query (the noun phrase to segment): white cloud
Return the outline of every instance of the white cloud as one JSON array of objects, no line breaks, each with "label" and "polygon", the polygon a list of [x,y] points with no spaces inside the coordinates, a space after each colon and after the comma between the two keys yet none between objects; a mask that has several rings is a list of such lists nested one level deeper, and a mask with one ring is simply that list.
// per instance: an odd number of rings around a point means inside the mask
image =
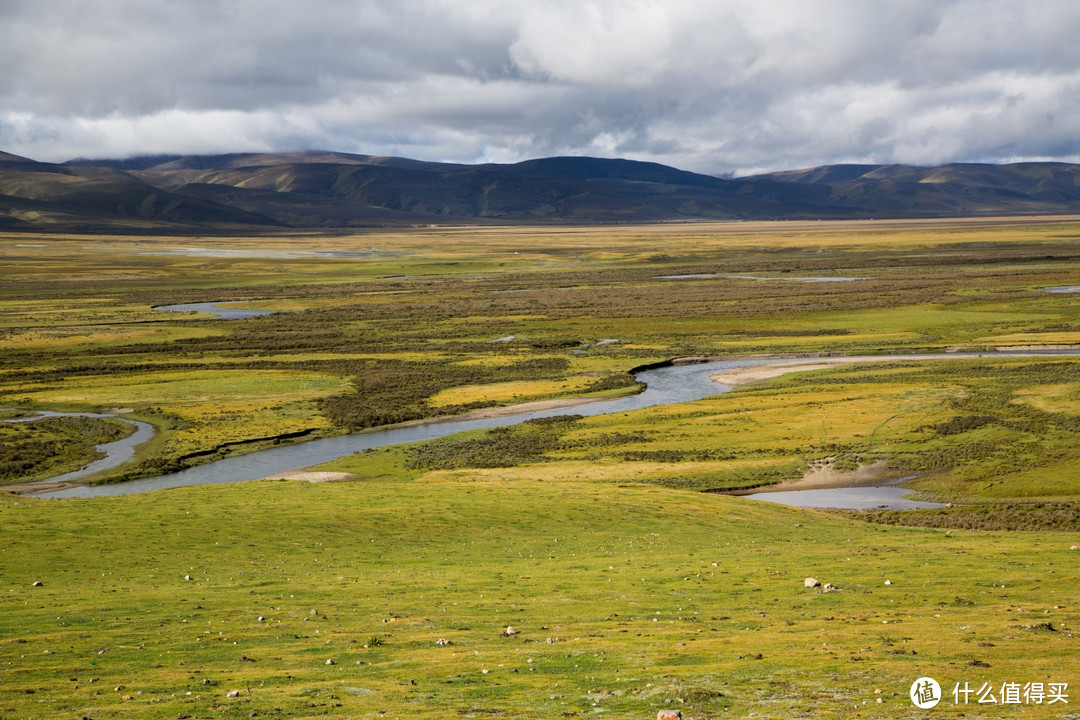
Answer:
[{"label": "white cloud", "polygon": [[1080,6],[1070,0],[765,0],[751,4],[734,0],[361,0],[248,0],[147,3],[140,0],[9,0],[0,11],[0,149],[45,160],[168,152],[212,152],[322,148],[465,162],[521,159],[558,153],[632,156],[707,172],[743,172],[845,161],[936,163],[964,160],[1077,157]]}]

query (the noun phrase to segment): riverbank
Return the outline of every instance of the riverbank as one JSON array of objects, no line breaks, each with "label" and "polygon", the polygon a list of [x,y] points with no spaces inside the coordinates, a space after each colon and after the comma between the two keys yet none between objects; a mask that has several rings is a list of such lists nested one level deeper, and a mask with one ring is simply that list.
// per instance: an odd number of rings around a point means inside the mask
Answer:
[{"label": "riverbank", "polygon": [[1000,356],[996,353],[931,353],[927,354],[865,356],[846,356],[785,360],[763,364],[741,366],[710,375],[711,379],[718,383],[734,388],[770,379],[794,372],[820,370],[845,365],[873,363],[881,363],[992,357]]}]

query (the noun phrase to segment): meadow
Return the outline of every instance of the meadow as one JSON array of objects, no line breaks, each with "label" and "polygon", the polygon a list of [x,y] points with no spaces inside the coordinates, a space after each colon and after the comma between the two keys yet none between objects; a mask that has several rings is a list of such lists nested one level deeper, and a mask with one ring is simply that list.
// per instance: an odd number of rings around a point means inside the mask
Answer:
[{"label": "meadow", "polygon": [[[953,683],[1066,683],[1077,693],[1077,550],[1080,539],[1080,357],[1000,357],[904,362],[902,353],[1080,346],[1080,296],[1043,288],[1080,284],[1080,219],[1021,218],[1005,220],[744,223],[560,228],[438,228],[258,237],[0,235],[0,406],[7,417],[37,409],[112,412],[153,423],[159,432],[130,463],[90,479],[102,483],[152,475],[267,446],[502,405],[637,392],[632,368],[677,357],[896,355],[894,361],[788,374],[695,402],[618,414],[530,423],[353,455],[318,468],[348,473],[352,481],[322,484],[271,480],[81,501],[0,495],[0,717],[452,717],[654,716],[660,707],[680,708],[685,717],[913,717],[907,687],[923,674],[938,678],[946,694],[934,717],[1064,717],[1076,704],[955,704]],[[838,472],[875,467],[955,507],[938,511],[833,514],[778,506],[721,494],[790,480],[823,463]],[[92,458],[92,437],[116,428],[33,425],[0,424],[0,484],[40,479]],[[162,304],[226,300],[275,314],[230,321],[155,309]],[[803,588],[807,575],[840,589]]]}]

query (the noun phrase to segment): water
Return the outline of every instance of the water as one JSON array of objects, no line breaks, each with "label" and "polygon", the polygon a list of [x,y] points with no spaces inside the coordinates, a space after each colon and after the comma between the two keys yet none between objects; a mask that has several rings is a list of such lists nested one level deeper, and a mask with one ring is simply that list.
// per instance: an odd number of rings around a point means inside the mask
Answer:
[{"label": "water", "polygon": [[744,497],[798,507],[811,508],[873,509],[882,508],[899,510],[941,508],[945,504],[908,499],[903,496],[911,491],[904,488],[892,486],[879,486],[768,492],[751,494]]},{"label": "water", "polygon": [[157,310],[183,312],[192,312],[212,314],[218,318],[227,320],[244,319],[272,314],[278,311],[237,308],[229,307],[229,303],[223,302],[203,302],[201,303],[193,303],[169,305],[153,306]]},{"label": "water", "polygon": [[[662,405],[685,403],[730,391],[730,387],[712,381],[709,375],[740,367],[790,361],[783,359],[730,360],[670,366],[640,371],[635,377],[648,385],[642,393],[627,397],[596,401],[568,408],[556,408],[500,417],[466,420],[447,419],[394,427],[282,446],[222,460],[164,476],[110,485],[80,486],[40,495],[51,498],[80,498],[123,495],[182,486],[238,482],[264,478],[287,470],[325,463],[363,450],[440,438],[458,432],[517,424],[525,420],[574,414],[586,416],[624,412]],[[864,505],[836,505],[844,495],[849,495],[855,503],[870,502],[870,506],[909,502],[902,497],[905,489],[892,488],[841,488],[834,491],[794,491],[787,493],[760,493],[751,497],[779,502],[789,494],[788,503],[821,508],[823,502],[835,507],[868,507]],[[950,354],[949,358],[1072,356],[1080,355],[1079,351],[1027,351],[1015,353]],[[927,359],[916,356],[897,355],[889,359],[897,361]],[[872,497],[864,501],[858,497],[872,491]],[[826,492],[830,495],[802,495]],[[821,358],[803,358],[808,361]]]},{"label": "water", "polygon": [[865,279],[856,277],[819,276],[788,276],[768,277],[748,275],[738,275],[707,273],[693,273],[687,274],[652,276],[652,279],[667,280],[700,279],[716,278],[763,281],[819,282],[846,282]]},{"label": "water", "polygon": [[574,414],[593,415],[631,411],[653,406],[688,402],[731,390],[708,379],[709,374],[745,365],[770,362],[739,360],[667,367],[643,371],[637,374],[638,379],[647,383],[647,389],[638,395],[592,402],[568,408],[556,408],[493,418],[435,421],[322,439],[268,449],[222,460],[164,476],[130,481],[119,484],[75,487],[39,495],[50,498],[81,498],[123,495],[182,486],[239,482],[263,478],[290,469],[325,463],[363,450],[440,438],[457,432],[511,425],[530,419]]},{"label": "water", "polygon": [[378,255],[386,257],[393,257],[397,254],[372,248],[368,250],[346,249],[249,248],[212,248],[186,247],[166,250],[143,251],[139,254],[152,255],[176,255],[185,257],[243,259],[343,259],[366,258]]},{"label": "water", "polygon": [[1045,287],[1043,289],[1049,292],[1062,294],[1067,293],[1080,293],[1080,285],[1074,285],[1072,286],[1063,286]]},{"label": "water", "polygon": [[47,411],[38,411],[34,416],[7,420],[3,422],[31,422],[46,417],[70,416],[111,419],[126,423],[135,427],[135,432],[126,438],[94,446],[96,450],[105,454],[103,458],[94,461],[78,470],[49,478],[48,482],[60,482],[76,480],[121,465],[134,457],[135,447],[153,437],[155,430],[153,426],[141,421],[127,419],[111,415],[86,412],[78,413],[62,413]]}]

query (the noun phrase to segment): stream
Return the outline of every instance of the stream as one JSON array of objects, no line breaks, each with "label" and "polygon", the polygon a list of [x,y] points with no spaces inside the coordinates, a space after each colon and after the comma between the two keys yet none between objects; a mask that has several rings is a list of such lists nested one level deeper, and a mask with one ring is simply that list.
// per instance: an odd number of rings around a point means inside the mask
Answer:
[{"label": "stream", "polygon": [[[531,419],[575,414],[585,416],[626,412],[654,406],[685,403],[730,391],[730,387],[713,382],[709,376],[721,371],[748,366],[792,361],[793,357],[712,361],[673,365],[640,370],[635,376],[648,386],[638,395],[594,401],[579,405],[523,412],[506,416],[471,419],[449,418],[407,424],[277,447],[228,458],[167,475],[112,484],[73,487],[37,494],[44,498],[88,498],[131,494],[185,486],[249,481],[327,462],[364,450],[441,438],[458,432],[512,425]],[[896,487],[874,488],[836,488],[831,491],[811,490],[797,491],[800,500],[812,497],[800,493],[830,493],[809,505],[795,498],[781,499],[782,493],[759,493],[756,498],[806,506],[865,507],[861,504],[840,504],[846,494],[859,503],[873,502],[871,506],[910,507],[910,501],[902,497],[906,490]],[[951,354],[953,358],[1077,356],[1080,350]],[[915,355],[896,355],[889,358],[896,361],[928,359]],[[864,497],[873,491],[879,491],[869,501]],[[65,479],[63,475],[46,482]],[[808,361],[821,358],[796,358]],[[882,356],[870,356],[880,361]]]}]

